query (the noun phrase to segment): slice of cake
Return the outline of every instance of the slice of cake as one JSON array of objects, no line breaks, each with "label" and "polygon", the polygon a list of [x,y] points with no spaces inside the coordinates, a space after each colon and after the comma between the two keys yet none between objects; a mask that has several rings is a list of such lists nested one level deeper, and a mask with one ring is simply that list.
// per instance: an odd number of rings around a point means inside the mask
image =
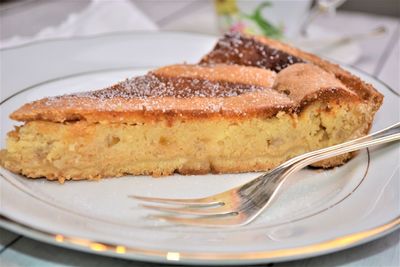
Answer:
[{"label": "slice of cake", "polygon": [[[7,147],[0,154],[1,165],[10,170],[32,178],[45,177],[50,180],[93,179],[131,174],[161,176],[176,173],[186,174],[215,173],[230,173],[268,170],[297,155],[361,136],[368,132],[375,113],[382,101],[382,96],[371,87],[338,67],[319,59],[314,62],[297,50],[291,55],[283,50],[291,48],[277,42],[282,48],[271,48],[257,40],[246,37],[225,37],[209,55],[205,57],[200,65],[173,65],[154,70],[143,76],[132,78],[102,90],[42,99],[25,105],[11,114],[11,118],[26,123],[8,134]],[[239,58],[247,57],[245,48],[232,46],[230,42],[240,42],[251,40],[243,45],[251,52],[261,45],[278,53],[285,64],[268,62],[273,59],[262,51],[256,56],[265,63],[259,65],[255,56],[245,61],[233,60],[228,57],[218,60],[222,41],[225,51],[236,54],[236,49],[244,52]],[[352,155],[345,155],[320,162],[319,166],[330,167],[344,163]],[[347,79],[341,79],[340,73]]]}]

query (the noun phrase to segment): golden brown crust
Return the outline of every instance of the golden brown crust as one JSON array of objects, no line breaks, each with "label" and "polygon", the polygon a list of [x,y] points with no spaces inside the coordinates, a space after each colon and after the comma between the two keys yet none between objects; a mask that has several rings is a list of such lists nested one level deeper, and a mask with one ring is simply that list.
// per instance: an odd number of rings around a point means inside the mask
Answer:
[{"label": "golden brown crust", "polygon": [[352,99],[355,101],[359,99],[355,93],[350,90],[330,73],[323,71],[315,65],[303,63],[299,63],[290,66],[279,72],[275,80],[273,88],[278,91],[285,94],[300,107],[302,103],[309,102],[313,99],[315,100],[320,97],[328,95],[326,91],[333,91],[340,100],[347,98],[347,100]]},{"label": "golden brown crust", "polygon": [[[151,72],[160,77],[176,79],[186,78],[206,80],[212,82],[218,82],[222,81],[231,83],[232,84],[238,84],[259,86],[268,88],[272,86],[276,73],[270,70],[253,67],[236,66],[223,64],[214,65],[212,68],[198,65],[180,64],[162,67]],[[198,85],[192,85],[195,87]]]},{"label": "golden brown crust", "polygon": [[306,62],[314,64],[327,72],[332,74],[350,90],[357,94],[363,100],[369,102],[375,112],[379,109],[383,100],[383,95],[378,92],[371,84],[367,84],[357,77],[346,71],[337,65],[322,59],[315,55],[306,52],[279,41],[261,36],[256,36],[252,37],[231,33],[224,36],[217,44],[214,49],[201,60],[200,64],[213,64],[217,63],[234,64],[249,66],[254,66],[262,68],[274,69],[280,71],[293,64],[297,64],[302,62]]},{"label": "golden brown crust", "polygon": [[[226,99],[182,99],[178,100],[170,97],[159,100],[156,105],[151,105],[145,100],[140,99],[130,100],[113,98],[106,101],[104,109],[100,109],[97,99],[84,98],[60,99],[51,100],[51,105],[47,105],[50,100],[46,99],[27,104],[15,112],[10,115],[13,120],[26,121],[40,120],[58,122],[85,120],[89,122],[103,122],[138,123],[148,121],[155,121],[159,120],[160,116],[167,119],[199,119],[224,117],[241,118],[254,115],[266,117],[270,117],[283,110],[289,110],[293,105],[290,99],[270,89],[264,91]],[[280,102],[271,102],[271,96],[273,93]],[[116,106],[123,107],[120,111],[114,108]],[[80,109],[82,102],[85,102],[85,107]],[[239,105],[242,109],[238,109]]]},{"label": "golden brown crust", "polygon": [[[139,123],[164,117],[172,121],[176,119],[193,119],[227,117],[241,119],[252,117],[272,117],[280,111],[289,112],[300,112],[303,106],[322,98],[326,100],[332,98],[344,101],[359,101],[358,97],[332,75],[313,65],[307,64],[295,64],[276,74],[268,70],[257,68],[234,65],[218,65],[208,66],[186,65],[173,65],[156,70],[145,76],[132,79],[102,90],[91,92],[44,99],[26,104],[10,115],[12,119],[23,121],[41,120],[59,122],[81,120],[92,122],[103,122]],[[148,87],[148,82],[152,83],[149,90],[144,92]]]},{"label": "golden brown crust", "polygon": [[357,94],[360,98],[369,102],[374,106],[374,111],[377,111],[381,105],[383,101],[383,95],[376,90],[372,85],[365,82],[360,79],[349,72],[344,70],[338,65],[330,62],[310,53],[305,52],[299,49],[272,39],[270,39],[263,37],[257,37],[255,38],[263,43],[280,50],[284,51],[293,55],[301,58],[318,66],[328,72],[334,74],[337,79],[338,79],[351,90]]}]

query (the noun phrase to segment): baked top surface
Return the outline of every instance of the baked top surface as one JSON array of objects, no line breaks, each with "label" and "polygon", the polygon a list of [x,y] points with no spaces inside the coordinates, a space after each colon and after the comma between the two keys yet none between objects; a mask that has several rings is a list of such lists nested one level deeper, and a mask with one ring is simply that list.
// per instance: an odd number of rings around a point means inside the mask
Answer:
[{"label": "baked top surface", "polygon": [[131,78],[101,90],[47,98],[26,104],[10,115],[12,119],[23,121],[41,120],[58,122],[82,120],[93,121],[127,122],[154,119],[159,120],[161,115],[169,119],[177,117],[192,118],[225,116],[239,118],[252,116],[273,117],[280,111],[298,113],[312,101],[323,100],[366,102],[378,108],[383,97],[370,86],[336,66],[279,42],[263,38],[253,38],[232,34],[221,39],[213,50],[197,65],[184,64],[168,66],[154,70],[143,76]]},{"label": "baked top surface", "polygon": [[253,116],[269,117],[276,115],[279,111],[298,112],[311,99],[316,100],[322,97],[329,98],[340,97],[348,101],[358,101],[358,97],[332,75],[312,64],[294,64],[278,74],[269,70],[235,65],[210,65],[206,66],[192,65],[172,65],[150,72],[146,75],[125,80],[109,88],[95,91],[42,99],[25,105],[11,115],[11,118],[22,121],[41,120],[60,122],[79,120],[83,119],[89,121],[112,121],[123,122],[154,118],[162,114],[169,117],[178,117],[192,118],[216,116],[244,117]]},{"label": "baked top surface", "polygon": [[378,110],[383,101],[383,97],[371,84],[367,84],[357,77],[346,71],[339,66],[310,53],[305,52],[301,50],[279,41],[261,36],[253,36],[251,37],[234,33],[229,33],[220,39],[212,51],[203,57],[199,64],[216,64],[220,63],[229,64],[234,64],[248,66],[253,66],[266,69],[271,69],[278,72],[286,68],[291,65],[299,63],[307,63],[315,65],[327,72],[332,74],[350,90],[357,94],[363,100],[369,102],[370,105],[374,106],[374,111]]}]

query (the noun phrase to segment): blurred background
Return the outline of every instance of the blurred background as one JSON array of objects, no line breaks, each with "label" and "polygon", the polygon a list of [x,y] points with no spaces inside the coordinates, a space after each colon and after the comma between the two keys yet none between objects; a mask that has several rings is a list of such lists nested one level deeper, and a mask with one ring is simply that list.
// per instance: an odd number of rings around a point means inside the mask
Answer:
[{"label": "blurred background", "polygon": [[[388,84],[396,88],[400,87],[399,69],[400,55],[399,49],[400,29],[400,0],[0,0],[0,49],[48,39],[139,31],[179,31],[213,35],[218,36],[227,31],[237,31],[249,34],[259,34],[279,39],[311,52],[340,63],[355,66],[376,76],[382,75],[389,78]],[[391,62],[386,68],[386,61]]]},{"label": "blurred background", "polygon": [[388,68],[393,86],[399,88],[398,75],[391,75],[399,70],[399,64],[400,0],[196,0],[6,0],[0,0],[0,49],[46,39],[65,38],[122,32],[143,31],[178,31],[217,35],[227,31],[238,31],[250,34],[259,34],[283,40],[303,49],[338,62],[355,66],[375,75],[381,74],[385,59],[394,58],[392,67]]},{"label": "blurred background", "polygon": [[[118,2],[129,2],[133,4],[138,8],[156,24],[161,29],[190,31],[208,33],[216,33],[216,18],[211,15],[215,14],[215,2],[236,2],[240,5],[254,5],[259,2],[279,2],[285,6],[286,12],[277,15],[282,17],[292,10],[294,5],[305,1],[299,0],[264,1],[246,0],[239,0],[235,1],[225,0],[220,1],[214,0],[102,0],[114,5]],[[0,13],[1,25],[0,40],[2,41],[15,36],[30,36],[34,35],[44,28],[57,26],[63,22],[72,14],[76,14],[89,7],[93,0],[0,0]],[[381,15],[399,19],[400,17],[400,0],[347,0],[349,1],[338,1],[343,2],[338,8],[339,11],[348,12],[362,12],[377,15]],[[184,25],[178,25],[177,18],[182,19],[180,18],[190,16]],[[310,7],[316,5],[321,1],[314,0],[306,1]],[[199,25],[199,17],[203,16],[205,24]],[[326,0],[320,2],[330,2]],[[360,28],[360,32],[365,26]]]}]

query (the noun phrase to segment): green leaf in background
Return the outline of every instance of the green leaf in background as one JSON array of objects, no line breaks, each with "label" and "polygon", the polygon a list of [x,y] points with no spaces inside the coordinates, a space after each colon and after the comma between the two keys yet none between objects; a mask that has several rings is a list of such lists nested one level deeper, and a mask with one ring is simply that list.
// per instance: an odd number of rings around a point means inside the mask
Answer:
[{"label": "green leaf in background", "polygon": [[266,7],[269,7],[273,5],[269,2],[268,1],[260,3],[254,11],[253,14],[249,15],[242,13],[240,14],[244,17],[251,20],[257,24],[257,25],[261,30],[264,35],[273,38],[277,39],[281,39],[283,36],[282,29],[277,27],[276,27],[268,21],[263,17],[262,12]]}]

